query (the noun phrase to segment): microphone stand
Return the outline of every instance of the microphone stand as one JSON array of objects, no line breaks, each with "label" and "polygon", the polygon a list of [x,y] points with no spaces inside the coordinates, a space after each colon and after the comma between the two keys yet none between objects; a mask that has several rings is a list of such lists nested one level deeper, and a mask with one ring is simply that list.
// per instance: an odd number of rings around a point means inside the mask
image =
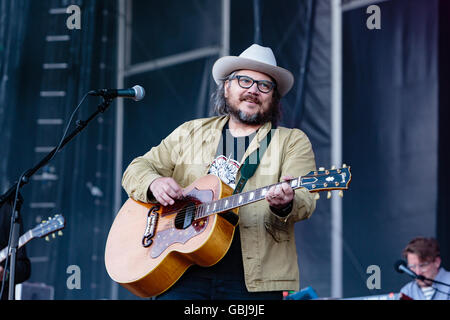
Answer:
[{"label": "microphone stand", "polygon": [[[10,280],[9,284],[8,299],[12,300],[14,288],[14,285],[11,284],[11,280],[13,284],[15,277],[15,272],[16,258],[18,247],[19,231],[20,229],[19,218],[20,220],[19,211],[23,200],[22,200],[20,196],[17,200],[16,207],[12,214],[11,221],[11,226],[12,226],[10,231],[11,235],[11,242],[10,253],[11,257],[10,266],[9,280]],[[6,268],[5,271],[6,273]]]},{"label": "microphone stand", "polygon": [[438,284],[450,287],[450,284],[448,284],[443,282],[428,278],[424,277],[425,276],[418,275],[417,278],[418,279],[422,281],[428,281]]},{"label": "microphone stand", "polygon": [[[0,197],[0,205],[9,200],[13,199],[12,204],[14,209],[14,204],[17,204],[18,200],[16,196],[16,190],[20,189],[23,185],[27,184],[34,173],[44,166],[53,158],[54,154],[60,150],[77,135],[99,114],[105,112],[112,102],[112,97],[105,95],[103,98],[103,102],[98,105],[97,109],[88,119],[76,121],[76,127],[60,144],[51,151],[37,164],[32,168],[28,170],[21,176],[20,181],[17,182]],[[10,248],[11,256],[8,299],[13,301],[14,297],[15,273],[16,257],[18,248],[19,230],[19,226],[20,208],[23,201],[19,201],[18,206],[16,206],[16,210],[13,209],[11,220],[10,240],[11,238]]]}]

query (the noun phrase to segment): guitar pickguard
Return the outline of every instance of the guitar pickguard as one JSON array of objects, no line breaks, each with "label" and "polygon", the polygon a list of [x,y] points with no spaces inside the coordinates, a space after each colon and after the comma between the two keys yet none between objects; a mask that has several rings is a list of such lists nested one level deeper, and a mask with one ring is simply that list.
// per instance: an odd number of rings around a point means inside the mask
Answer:
[{"label": "guitar pickguard", "polygon": [[150,255],[152,258],[156,258],[160,255],[171,245],[176,243],[185,244],[189,240],[204,231],[208,223],[209,217],[206,217],[201,219],[195,220],[190,226],[185,229],[178,229],[174,227],[164,230],[160,230],[157,234],[153,239],[152,250]]},{"label": "guitar pickguard", "polygon": [[160,255],[171,245],[176,243],[185,244],[187,241],[201,233],[206,227],[210,218],[207,217],[195,220],[195,207],[203,202],[209,202],[213,197],[213,192],[210,190],[201,190],[194,188],[187,193],[184,199],[180,201],[176,201],[174,205],[168,207],[166,213],[161,216],[166,217],[173,215],[176,212],[175,216],[172,216],[172,220],[170,224],[167,224],[159,230],[154,238],[153,247],[150,255],[152,258],[156,258]]}]

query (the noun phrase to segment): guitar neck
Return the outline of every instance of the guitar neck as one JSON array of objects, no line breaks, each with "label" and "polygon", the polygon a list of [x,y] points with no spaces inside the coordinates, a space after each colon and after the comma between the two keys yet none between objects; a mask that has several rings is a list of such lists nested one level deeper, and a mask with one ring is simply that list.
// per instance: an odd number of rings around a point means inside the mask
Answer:
[{"label": "guitar neck", "polygon": [[197,206],[197,209],[195,215],[195,219],[199,219],[211,215],[227,211],[258,201],[263,200],[271,187],[287,183],[295,190],[299,188],[305,188],[310,192],[316,192],[328,190],[347,190],[351,179],[350,167],[342,167],[344,168],[326,170],[322,167],[317,171],[312,171],[306,175],[295,178],[291,180],[280,182],[250,191],[240,193],[224,198],[207,203],[203,203]]},{"label": "guitar neck", "polygon": [[[200,204],[197,209],[196,215],[196,219],[198,219],[211,215],[227,211],[252,203],[265,199],[265,196],[271,187],[274,186],[280,185],[284,182],[277,183],[260,188],[254,190],[232,195],[228,197],[214,201],[206,203]],[[287,181],[294,190],[302,187],[302,176],[294,179]]]},{"label": "guitar neck", "polygon": [[[30,230],[27,232],[19,238],[18,245],[18,249],[20,248],[33,239],[32,230]],[[8,246],[0,251],[0,262],[4,261],[7,258],[8,254]]]}]

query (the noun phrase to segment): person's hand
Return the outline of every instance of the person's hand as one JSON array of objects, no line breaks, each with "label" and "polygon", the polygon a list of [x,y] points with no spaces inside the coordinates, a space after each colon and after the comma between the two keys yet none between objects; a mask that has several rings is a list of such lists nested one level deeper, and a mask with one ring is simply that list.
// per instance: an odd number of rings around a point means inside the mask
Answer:
[{"label": "person's hand", "polygon": [[[293,200],[294,196],[294,191],[290,185],[286,182],[283,182],[281,185],[273,186],[269,189],[265,196],[265,198],[268,202],[270,206],[279,209],[281,209],[285,207]],[[295,178],[292,176],[282,176],[282,180],[286,181]]]},{"label": "person's hand", "polygon": [[178,184],[173,178],[167,177],[156,178],[149,186],[150,191],[158,202],[165,206],[174,204],[175,200],[181,199],[184,197],[182,188]]}]

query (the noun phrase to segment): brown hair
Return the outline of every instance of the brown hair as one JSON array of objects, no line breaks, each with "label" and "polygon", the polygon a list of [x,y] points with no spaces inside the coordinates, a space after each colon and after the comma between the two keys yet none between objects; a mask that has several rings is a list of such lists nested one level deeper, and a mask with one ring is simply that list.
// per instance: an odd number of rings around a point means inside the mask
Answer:
[{"label": "brown hair", "polygon": [[440,256],[440,250],[439,245],[437,240],[433,238],[417,237],[409,242],[403,251],[403,255],[406,260],[408,253],[415,254],[418,256],[421,261],[433,261]]}]

